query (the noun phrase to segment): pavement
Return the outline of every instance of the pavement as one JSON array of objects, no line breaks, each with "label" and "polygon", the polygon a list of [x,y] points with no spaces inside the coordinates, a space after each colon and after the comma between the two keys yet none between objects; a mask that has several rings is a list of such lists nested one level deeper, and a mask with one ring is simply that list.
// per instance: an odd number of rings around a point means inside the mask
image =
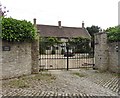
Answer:
[{"label": "pavement", "polygon": [[98,96],[109,97],[113,98],[115,96],[118,98],[119,96],[118,91],[119,93],[119,78],[117,74],[113,73],[106,72],[102,72],[102,73],[96,70],[94,70],[90,68],[86,68],[82,69],[72,69],[68,71],[64,70],[51,70],[39,72],[41,73],[37,75],[36,74],[12,79],[4,80],[2,80],[2,96],[44,96],[48,97],[53,96],[67,96],[72,97],[76,96],[77,98],[86,96],[92,98],[93,96],[96,97]]}]

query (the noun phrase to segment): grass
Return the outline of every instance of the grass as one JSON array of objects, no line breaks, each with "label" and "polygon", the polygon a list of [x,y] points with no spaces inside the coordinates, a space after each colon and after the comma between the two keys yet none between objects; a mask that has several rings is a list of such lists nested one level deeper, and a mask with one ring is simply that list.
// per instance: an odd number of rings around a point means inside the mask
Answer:
[{"label": "grass", "polygon": [[43,72],[38,74],[33,74],[29,76],[23,76],[13,79],[9,80],[8,82],[3,84],[3,85],[8,86],[12,88],[29,88],[31,84],[31,81],[41,81],[41,80],[48,83],[54,82],[53,81],[57,78],[49,73]]},{"label": "grass", "polygon": [[77,72],[75,72],[71,74],[81,77],[85,77],[87,75]]},{"label": "grass", "polygon": [[104,75],[109,74],[113,76],[118,76],[116,77],[120,78],[120,73],[116,73],[107,71],[102,71],[96,70],[95,73],[98,74],[103,74]]},{"label": "grass", "polygon": [[57,79],[55,78],[56,77],[50,74],[52,73],[45,73],[43,72],[42,74],[42,72],[38,74],[34,74],[36,75],[32,78],[39,81],[40,80],[44,80],[49,81]]},{"label": "grass", "polygon": [[120,73],[112,73],[113,76],[116,76],[120,78]]},{"label": "grass", "polygon": [[80,67],[80,69],[89,70],[92,68],[86,67]]},{"label": "grass", "polygon": [[15,80],[17,79],[10,81],[9,83],[10,87],[15,88],[13,87],[24,88],[29,88],[29,84],[25,81],[21,79],[19,79]]}]

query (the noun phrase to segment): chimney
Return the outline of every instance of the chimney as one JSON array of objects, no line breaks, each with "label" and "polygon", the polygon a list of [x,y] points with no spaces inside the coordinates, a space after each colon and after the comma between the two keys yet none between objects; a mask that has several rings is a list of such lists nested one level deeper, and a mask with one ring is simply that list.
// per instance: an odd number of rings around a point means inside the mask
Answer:
[{"label": "chimney", "polygon": [[61,23],[61,21],[58,21],[58,24],[59,28],[62,28]]},{"label": "chimney", "polygon": [[84,30],[84,21],[82,21],[82,27]]},{"label": "chimney", "polygon": [[36,18],[33,19],[33,23],[36,27]]}]

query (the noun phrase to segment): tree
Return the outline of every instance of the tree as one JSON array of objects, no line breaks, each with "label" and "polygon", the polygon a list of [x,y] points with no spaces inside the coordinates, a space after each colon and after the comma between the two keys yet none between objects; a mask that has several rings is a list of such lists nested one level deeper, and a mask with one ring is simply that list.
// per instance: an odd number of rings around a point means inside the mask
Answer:
[{"label": "tree", "polygon": [[93,26],[89,27],[86,28],[91,36],[91,46],[93,49],[94,52],[94,34],[99,32],[101,29],[99,26],[91,25]]},{"label": "tree", "polygon": [[107,28],[106,31],[107,32],[109,32],[107,34],[108,40],[113,42],[114,41],[120,41],[120,24],[119,26],[111,27]]},{"label": "tree", "polygon": [[93,25],[90,27],[88,27],[86,28],[91,36],[94,36],[94,34],[99,32],[101,29],[100,27]]}]

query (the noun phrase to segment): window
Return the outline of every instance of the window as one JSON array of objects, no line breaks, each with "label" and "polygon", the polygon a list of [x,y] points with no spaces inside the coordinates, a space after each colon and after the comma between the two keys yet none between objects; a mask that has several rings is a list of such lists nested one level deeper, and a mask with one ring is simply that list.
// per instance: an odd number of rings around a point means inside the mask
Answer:
[{"label": "window", "polygon": [[65,47],[66,46],[61,46],[61,48]]},{"label": "window", "polygon": [[58,48],[60,47],[56,47],[56,50],[60,49]]},{"label": "window", "polygon": [[51,47],[46,47],[46,50],[51,50]]}]

